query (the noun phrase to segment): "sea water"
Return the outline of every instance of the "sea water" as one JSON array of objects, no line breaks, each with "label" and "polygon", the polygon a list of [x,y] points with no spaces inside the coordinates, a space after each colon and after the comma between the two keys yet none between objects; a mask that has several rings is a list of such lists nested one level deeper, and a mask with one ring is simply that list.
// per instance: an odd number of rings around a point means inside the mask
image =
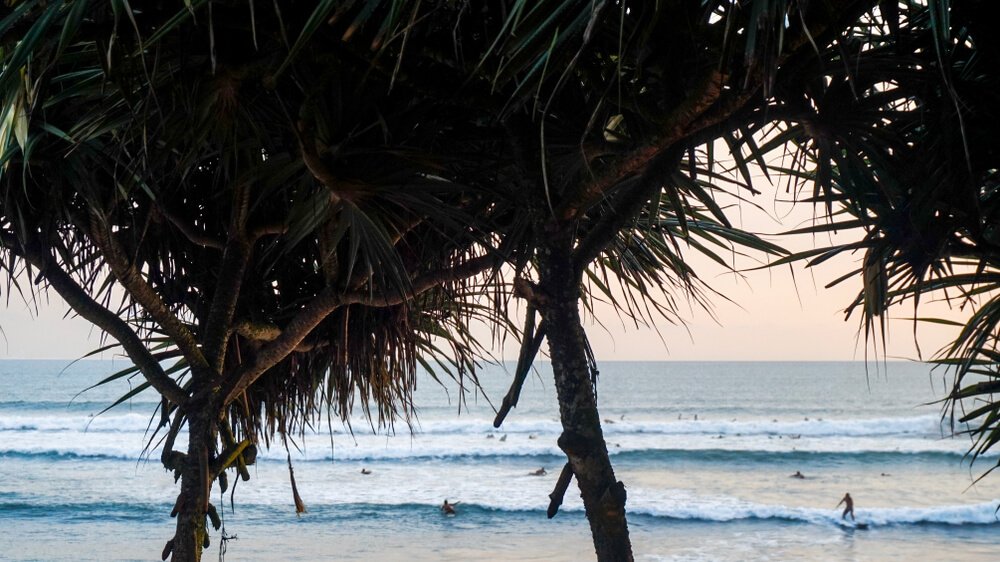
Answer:
[{"label": "sea water", "polygon": [[[817,560],[1000,561],[1000,474],[975,479],[998,461],[990,454],[969,465],[969,439],[954,436],[936,401],[944,394],[948,377],[921,363],[605,362],[600,365],[598,393],[606,438],[618,478],[627,485],[629,526],[637,559],[672,561]],[[520,402],[499,430],[492,427],[493,412],[510,383],[509,365],[486,367],[479,376],[482,392],[470,387],[463,397],[456,383],[438,384],[425,375],[419,379],[415,419],[382,429],[356,416],[349,425],[323,422],[290,445],[297,488],[309,511],[296,516],[284,446],[262,452],[248,482],[238,482],[234,494],[214,492],[229,541],[214,531],[206,559],[218,557],[223,546],[227,560],[593,560],[590,531],[574,484],[556,518],[546,519],[548,499],[564,460],[556,444],[560,429],[550,367],[543,362],[526,382]],[[178,488],[159,464],[157,442],[146,448],[156,421],[154,395],[142,394],[102,414],[96,415],[140,380],[124,381],[76,394],[127,364],[122,362],[0,361],[0,560],[155,560],[174,529],[169,513]],[[854,499],[856,519],[869,525],[864,530],[843,524],[837,503],[848,491]],[[457,503],[457,516],[445,517],[438,508],[444,499]]]}]

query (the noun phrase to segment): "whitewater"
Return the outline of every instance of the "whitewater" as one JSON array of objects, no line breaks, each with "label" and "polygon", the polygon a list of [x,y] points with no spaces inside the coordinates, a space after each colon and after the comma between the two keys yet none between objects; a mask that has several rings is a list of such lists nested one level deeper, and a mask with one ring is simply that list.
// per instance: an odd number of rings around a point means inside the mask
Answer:
[{"label": "whitewater", "polygon": [[[943,414],[938,401],[946,389],[947,375],[921,363],[610,363],[601,363],[598,393],[609,450],[619,478],[626,483],[631,534],[639,560],[701,561],[774,560],[1000,560],[999,530],[1000,475],[975,479],[998,461],[996,453],[969,464],[970,441]],[[461,397],[456,383],[440,386],[428,377],[419,378],[416,415],[389,428],[373,427],[359,415],[346,424],[322,420],[296,439],[291,449],[262,450],[249,482],[240,482],[234,494],[212,500],[224,508],[226,542],[215,532],[210,557],[224,541],[229,560],[593,560],[589,529],[573,487],[555,520],[545,519],[548,498],[564,460],[556,444],[560,429],[550,370],[542,363],[526,383],[521,402],[501,428],[492,427],[493,403],[498,403],[510,382],[509,366],[486,366],[480,376],[482,387]],[[177,492],[171,475],[160,467],[154,395],[141,394],[101,414],[138,379],[79,392],[128,364],[120,361],[0,361],[0,525],[0,560],[154,560],[173,529],[169,511]],[[847,491],[856,499],[856,517],[869,526],[865,531],[844,524],[836,504]],[[308,513],[296,517],[288,476],[288,455]],[[460,504],[457,517],[442,517],[437,507],[445,498]]]}]

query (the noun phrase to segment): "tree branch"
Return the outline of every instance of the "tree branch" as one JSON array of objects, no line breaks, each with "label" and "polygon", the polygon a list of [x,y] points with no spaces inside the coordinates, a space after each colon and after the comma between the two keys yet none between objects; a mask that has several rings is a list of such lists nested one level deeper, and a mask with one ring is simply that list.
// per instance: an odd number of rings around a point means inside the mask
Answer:
[{"label": "tree branch", "polygon": [[125,256],[120,246],[111,233],[101,226],[97,218],[93,217],[91,228],[91,237],[96,246],[100,249],[114,276],[130,295],[137,302],[145,309],[173,341],[185,356],[192,368],[192,374],[201,375],[208,365],[194,337],[188,329],[169,308]]},{"label": "tree branch", "polygon": [[75,312],[117,340],[144,377],[159,394],[182,408],[187,403],[188,395],[174,380],[169,377],[136,333],[117,315],[97,302],[65,272],[47,251],[39,249],[32,249],[22,246],[24,252],[19,252],[16,245],[5,237],[3,245],[15,253],[20,253],[25,260],[40,271],[40,273]]},{"label": "tree branch", "polygon": [[330,196],[330,202],[333,206],[344,199],[353,200],[353,192],[364,190],[362,185],[337,178],[318,153],[313,132],[305,122],[300,120],[297,127],[298,139],[303,162],[313,177],[328,189]]},{"label": "tree branch", "polygon": [[241,289],[244,275],[250,256],[250,245],[242,239],[232,239],[226,245],[221,266],[203,336],[203,350],[209,365],[217,376],[222,373],[224,358],[232,321]]},{"label": "tree branch", "polygon": [[204,354],[216,377],[222,375],[225,353],[231,332],[231,325],[241,290],[245,272],[251,255],[251,246],[246,237],[246,226],[249,209],[249,189],[245,183],[236,186],[233,190],[233,206],[227,241],[208,316],[205,323],[202,341]]},{"label": "tree branch", "polygon": [[237,321],[233,324],[233,328],[236,333],[245,338],[254,341],[269,342],[278,338],[281,334],[281,328],[275,324],[267,322],[256,322],[246,319]]},{"label": "tree branch", "polygon": [[381,295],[373,295],[366,291],[354,291],[344,294],[331,287],[321,292],[300,311],[285,327],[278,336],[258,352],[253,363],[244,366],[229,377],[222,390],[223,405],[230,403],[268,370],[293,352],[320,322],[340,307],[355,304],[376,307],[395,306],[422,294],[431,289],[450,281],[467,278],[499,265],[503,261],[497,256],[489,255],[473,258],[453,267],[421,275],[413,280],[410,290],[406,292],[395,291]]},{"label": "tree branch", "polygon": [[[690,96],[673,112],[659,136],[628,154],[623,156],[605,172],[582,186],[580,190],[560,205],[556,213],[556,220],[568,222],[578,218],[620,182],[645,170],[662,153],[679,141],[706,128],[719,123],[741,110],[752,97],[759,92],[764,79],[764,72],[756,67],[746,87],[732,90],[723,97],[725,83],[728,77],[717,70],[710,71],[702,80],[695,93]],[[810,9],[802,17],[803,28],[799,29],[799,33],[787,40],[788,52],[778,57],[777,66],[806,47],[811,48],[814,38],[830,30],[835,31],[842,29],[843,14],[850,14],[851,21],[875,4],[875,0],[829,0],[810,4]]]},{"label": "tree branch", "polygon": [[[258,342],[271,342],[278,338],[282,333],[280,327],[271,323],[260,323],[247,320],[241,320],[233,324],[234,332],[246,339]],[[319,348],[326,347],[330,343],[325,341],[314,341],[312,342],[302,342],[295,348],[294,352],[307,352]]]},{"label": "tree branch", "polygon": [[[682,152],[677,146],[664,152],[632,185],[627,186],[626,191],[616,198],[612,212],[605,213],[597,224],[585,236],[574,252],[573,258],[575,271],[578,277],[615,237],[625,224],[635,219],[651,196],[663,186],[662,178],[669,169],[676,167]],[[677,209],[677,214],[683,213],[683,209]]]},{"label": "tree branch", "polygon": [[475,257],[454,266],[417,276],[412,282],[409,292],[393,291],[380,295],[374,295],[367,291],[358,290],[347,293],[344,297],[343,304],[358,304],[375,307],[385,307],[398,305],[433,288],[441,285],[447,282],[467,278],[498,266],[503,262],[501,257],[491,254]]},{"label": "tree branch", "polygon": [[560,205],[556,212],[556,219],[567,222],[578,218],[609,190],[630,176],[640,173],[648,168],[650,163],[663,152],[690,133],[689,126],[719,99],[727,77],[717,70],[712,70],[702,80],[696,94],[690,96],[672,113],[661,135],[643,146],[626,155],[608,171],[582,186],[579,192]]}]

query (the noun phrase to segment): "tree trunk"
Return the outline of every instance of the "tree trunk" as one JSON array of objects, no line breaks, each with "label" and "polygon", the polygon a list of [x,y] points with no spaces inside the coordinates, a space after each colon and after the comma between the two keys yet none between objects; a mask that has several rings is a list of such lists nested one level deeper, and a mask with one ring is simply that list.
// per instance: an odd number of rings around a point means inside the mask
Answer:
[{"label": "tree trunk", "polygon": [[588,359],[586,338],[579,313],[580,281],[572,263],[572,238],[567,235],[548,238],[539,257],[541,300],[537,303],[549,328],[547,334],[563,430],[558,444],[567,456],[578,484],[590,524],[598,560],[619,562],[633,560],[625,512],[626,494],[624,484],[616,480],[602,431]]},{"label": "tree trunk", "polygon": [[[181,474],[181,489],[175,509],[177,520],[175,535],[167,548],[172,548],[172,562],[199,562],[204,548],[208,547],[208,532],[206,526],[206,518],[210,489],[208,456],[214,442],[211,424],[211,417],[192,408],[193,414],[188,423],[189,439],[187,455]],[[164,560],[167,555],[167,549],[164,550]]]}]

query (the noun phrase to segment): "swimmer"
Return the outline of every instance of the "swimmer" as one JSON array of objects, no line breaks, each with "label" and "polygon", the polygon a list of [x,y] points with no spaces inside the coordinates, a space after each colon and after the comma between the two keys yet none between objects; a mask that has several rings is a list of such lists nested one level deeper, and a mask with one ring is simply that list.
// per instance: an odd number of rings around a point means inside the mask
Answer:
[{"label": "swimmer", "polygon": [[441,511],[446,515],[455,515],[456,513],[454,506],[458,505],[461,502],[449,503],[446,498],[440,508]]},{"label": "swimmer", "polygon": [[535,471],[530,472],[529,475],[536,476],[543,476],[547,474],[546,468],[542,467]]},{"label": "swimmer", "polygon": [[799,479],[803,479],[807,478],[799,471],[795,471],[797,472],[790,476],[790,477]]},{"label": "swimmer", "polygon": [[372,471],[366,468],[362,468],[361,470],[361,474],[365,475],[369,475],[372,474]]}]

